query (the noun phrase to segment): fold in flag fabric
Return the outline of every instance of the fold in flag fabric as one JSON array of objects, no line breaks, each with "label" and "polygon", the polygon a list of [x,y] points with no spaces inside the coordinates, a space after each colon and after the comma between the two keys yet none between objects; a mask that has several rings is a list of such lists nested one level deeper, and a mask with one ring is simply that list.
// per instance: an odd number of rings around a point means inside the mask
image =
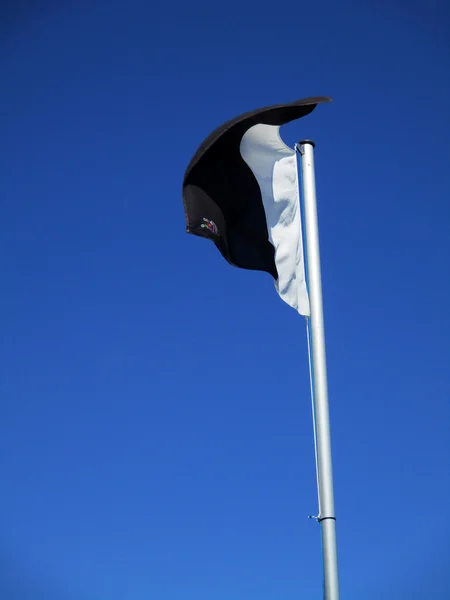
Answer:
[{"label": "fold in flag fabric", "polygon": [[331,101],[326,97],[314,97],[287,104],[271,106],[243,114],[225,123],[210,134],[197,150],[186,171],[183,183],[183,199],[188,233],[210,239],[229,263],[239,268],[265,271],[273,276],[279,296],[302,315],[309,316],[309,302],[305,278],[296,151],[283,143],[279,131],[282,125],[310,114],[319,103]]}]

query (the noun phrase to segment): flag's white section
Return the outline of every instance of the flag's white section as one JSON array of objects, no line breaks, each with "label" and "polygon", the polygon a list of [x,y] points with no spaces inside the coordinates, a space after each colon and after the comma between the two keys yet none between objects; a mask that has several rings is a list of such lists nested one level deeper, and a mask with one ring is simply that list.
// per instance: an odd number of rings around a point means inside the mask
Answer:
[{"label": "flag's white section", "polygon": [[259,124],[250,128],[242,138],[240,152],[243,158],[254,174],[260,188],[267,221],[269,238],[275,249],[275,261],[278,273],[277,290],[281,298],[301,314],[309,317],[310,310],[305,278],[297,164],[295,151],[284,144],[280,137],[278,126]]}]

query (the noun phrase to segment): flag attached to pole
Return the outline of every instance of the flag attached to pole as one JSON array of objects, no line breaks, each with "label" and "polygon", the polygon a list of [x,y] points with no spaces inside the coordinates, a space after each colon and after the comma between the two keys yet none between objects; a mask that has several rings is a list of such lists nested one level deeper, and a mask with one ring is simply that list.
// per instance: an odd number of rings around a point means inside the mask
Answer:
[{"label": "flag attached to pole", "polygon": [[267,272],[273,276],[279,296],[302,315],[309,316],[309,301],[306,287],[302,236],[296,151],[284,144],[279,133],[281,125],[310,114],[318,104],[331,100],[326,97],[314,97],[287,104],[271,106],[240,115],[219,127],[201,144],[186,170],[183,185],[183,198],[188,233],[211,239],[227,261],[236,267]]}]

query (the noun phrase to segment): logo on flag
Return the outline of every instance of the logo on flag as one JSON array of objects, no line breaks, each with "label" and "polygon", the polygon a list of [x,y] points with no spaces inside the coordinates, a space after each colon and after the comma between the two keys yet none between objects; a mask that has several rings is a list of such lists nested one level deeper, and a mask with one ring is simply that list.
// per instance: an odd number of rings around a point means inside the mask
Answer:
[{"label": "logo on flag", "polygon": [[200,228],[209,230],[212,234],[216,235],[218,234],[218,230],[217,226],[213,221],[206,218],[202,218],[203,222]]}]

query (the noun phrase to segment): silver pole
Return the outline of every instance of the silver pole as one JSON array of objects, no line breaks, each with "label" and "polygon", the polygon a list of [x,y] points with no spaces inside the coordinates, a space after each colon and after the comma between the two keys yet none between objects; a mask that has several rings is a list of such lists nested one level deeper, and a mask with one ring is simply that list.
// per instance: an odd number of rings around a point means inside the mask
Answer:
[{"label": "silver pole", "polygon": [[308,281],[311,314],[310,319],[313,385],[313,398],[315,417],[315,426],[317,461],[317,472],[319,507],[319,514],[317,518],[321,525],[322,537],[324,579],[324,600],[339,600],[339,590],[336,535],[336,521],[335,517],[329,415],[323,309],[319,241],[314,164],[314,142],[304,139],[297,147],[301,155],[306,238]]}]

